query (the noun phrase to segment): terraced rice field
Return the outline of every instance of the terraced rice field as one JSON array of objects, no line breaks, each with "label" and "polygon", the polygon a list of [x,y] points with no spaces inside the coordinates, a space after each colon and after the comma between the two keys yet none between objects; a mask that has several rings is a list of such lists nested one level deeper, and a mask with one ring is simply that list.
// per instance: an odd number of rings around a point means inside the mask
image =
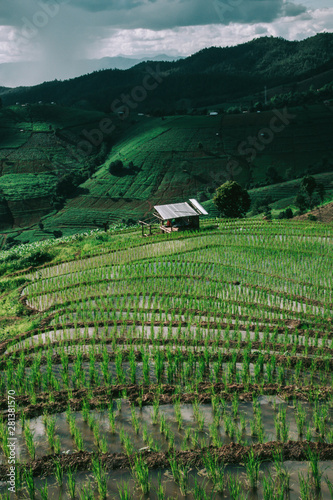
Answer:
[{"label": "terraced rice field", "polygon": [[[297,222],[261,222],[248,220],[239,222],[223,222],[215,230],[142,239],[133,235],[123,247],[109,245],[97,256],[41,268],[26,275],[27,283],[22,289],[22,302],[36,314],[42,315],[41,327],[0,344],[1,364],[0,476],[4,482],[8,471],[9,442],[7,393],[15,394],[18,420],[16,427],[17,472],[16,476],[17,490],[24,498],[141,498],[236,499],[241,498],[287,499],[333,498],[333,390],[332,386],[333,320],[333,227]],[[3,481],[0,491],[6,499],[6,485]]]}]

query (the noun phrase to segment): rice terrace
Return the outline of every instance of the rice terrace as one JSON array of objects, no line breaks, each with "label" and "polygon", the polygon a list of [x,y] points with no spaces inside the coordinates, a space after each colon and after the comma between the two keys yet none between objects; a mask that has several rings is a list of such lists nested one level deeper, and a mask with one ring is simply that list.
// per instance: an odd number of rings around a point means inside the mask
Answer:
[{"label": "rice terrace", "polygon": [[[104,233],[99,231],[66,239],[66,246],[58,239],[39,249],[52,255],[52,262],[14,272],[1,279],[1,307],[13,311],[7,319],[8,330],[1,343],[1,498],[8,498],[7,482],[11,452],[11,394],[16,406],[16,436],[17,464],[12,480],[19,498],[189,498],[193,499],[220,498],[330,498],[333,491],[333,452],[332,325],[333,227],[305,221],[222,220],[217,224],[203,223],[201,231],[161,234],[142,239],[139,228]],[[19,257],[24,266],[27,250]],[[10,251],[5,255],[10,268]]]},{"label": "rice terrace", "polygon": [[[321,7],[327,0],[301,2],[248,0],[238,1],[224,0],[107,2],[57,0],[37,2],[13,0],[0,13],[0,500],[225,500],[329,500],[333,495],[333,34],[327,23],[333,19],[333,7]],[[128,69],[111,66],[116,59]],[[172,44],[174,54],[161,54]],[[31,38],[21,39],[28,26]],[[15,77],[15,88],[4,86]]]}]

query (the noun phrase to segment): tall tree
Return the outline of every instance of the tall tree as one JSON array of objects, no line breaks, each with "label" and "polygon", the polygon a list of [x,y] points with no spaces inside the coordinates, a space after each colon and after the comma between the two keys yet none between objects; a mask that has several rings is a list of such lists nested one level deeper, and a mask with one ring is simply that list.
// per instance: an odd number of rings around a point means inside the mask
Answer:
[{"label": "tall tree", "polygon": [[249,209],[251,204],[251,200],[248,193],[241,185],[234,181],[228,181],[217,189],[213,200],[218,209],[223,217],[230,218],[235,218],[244,217],[246,213]]}]

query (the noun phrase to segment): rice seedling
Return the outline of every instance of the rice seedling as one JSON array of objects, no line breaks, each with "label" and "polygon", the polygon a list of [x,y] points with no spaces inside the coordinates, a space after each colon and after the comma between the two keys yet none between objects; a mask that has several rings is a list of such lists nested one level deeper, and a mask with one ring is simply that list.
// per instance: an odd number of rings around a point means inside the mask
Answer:
[{"label": "rice seedling", "polygon": [[122,407],[122,403],[121,399],[117,399],[117,404],[116,402],[117,406],[117,409],[118,413],[121,413]]},{"label": "rice seedling", "polygon": [[224,491],[225,483],[225,465],[223,462],[219,461],[218,456],[208,452],[203,455],[203,463],[206,469],[209,479],[213,482],[214,490],[222,493]]},{"label": "rice seedling", "polygon": [[36,490],[35,489],[34,479],[32,469],[25,469],[24,472],[24,479],[26,484],[26,488],[30,499],[33,500],[35,499]]},{"label": "rice seedling", "polygon": [[260,464],[260,460],[255,455],[253,451],[254,450],[251,450],[248,455],[245,465],[246,472],[250,487],[253,491],[257,490],[259,477]]},{"label": "rice seedling", "polygon": [[305,499],[305,500],[309,499],[309,500],[313,498],[312,494],[311,485],[311,481],[309,476],[305,477],[304,476],[304,475],[300,473],[298,474],[299,480],[301,498],[302,500]]},{"label": "rice seedling", "polygon": [[15,491],[19,493],[22,490],[24,482],[24,474],[22,468],[18,467],[15,467]]},{"label": "rice seedling", "polygon": [[42,488],[41,486],[40,492],[41,496],[41,498],[43,500],[48,500],[48,485],[47,480]]},{"label": "rice seedling", "polygon": [[96,497],[94,497],[94,493],[90,482],[88,482],[88,484],[82,486],[82,487],[79,493],[79,499],[82,500],[92,500]]},{"label": "rice seedling", "polygon": [[1,420],[0,422],[0,435],[1,441],[0,439],[1,445],[1,446],[6,457],[9,457],[10,455],[9,442],[8,440],[9,436],[8,428]]},{"label": "rice seedling", "polygon": [[213,498],[213,493],[212,491],[209,496],[208,493],[207,493],[205,485],[202,485],[198,484],[197,476],[196,478],[195,476],[194,488],[192,491],[193,496],[195,500],[208,500]]},{"label": "rice seedling", "polygon": [[100,499],[103,500],[106,498],[107,494],[107,485],[106,468],[101,462],[101,461],[96,458],[92,458],[92,465],[94,476],[97,482],[99,495]]},{"label": "rice seedling", "polygon": [[277,440],[282,440],[280,441],[285,442],[288,440],[289,434],[289,426],[286,421],[286,409],[280,408],[277,416],[275,419],[275,426],[277,438]]},{"label": "rice seedling", "polygon": [[157,488],[154,488],[156,492],[157,500],[165,500],[165,497],[166,493],[165,488],[162,484],[161,478],[161,474],[159,472],[158,477],[158,484]]},{"label": "rice seedling", "polygon": [[81,432],[77,426],[75,417],[72,414],[70,409],[69,407],[66,413],[66,417],[69,425],[71,435],[73,438],[78,451],[82,451],[84,448],[83,438]]},{"label": "rice seedling", "polygon": [[228,487],[230,498],[233,500],[239,500],[241,499],[242,491],[242,486],[238,476],[232,477],[234,476],[229,476],[228,481]]},{"label": "rice seedling", "polygon": [[180,407],[180,402],[179,400],[175,402],[174,407],[175,414],[176,418],[176,421],[178,425],[178,430],[181,430],[182,428],[183,420]]},{"label": "rice seedling", "polygon": [[133,498],[133,497],[130,493],[130,487],[129,482],[125,483],[122,483],[122,484],[118,486],[118,491],[120,500],[132,500]]},{"label": "rice seedling", "polygon": [[132,473],[140,488],[143,494],[148,494],[150,490],[149,471],[148,467],[141,455],[134,455],[134,462],[132,466]]},{"label": "rice seedling", "polygon": [[299,436],[301,437],[303,436],[304,428],[306,420],[306,413],[304,409],[300,403],[298,403],[296,413],[295,415],[297,428]]},{"label": "rice seedling", "polygon": [[311,473],[311,478],[315,489],[318,493],[321,489],[321,481],[323,474],[323,473],[319,468],[319,454],[309,448],[308,451],[307,455],[309,462]]},{"label": "rice seedling", "polygon": [[285,494],[288,494],[290,487],[290,474],[286,468],[283,464],[283,457],[281,452],[275,451],[273,454],[274,467],[276,472],[276,477],[275,482],[277,489]]},{"label": "rice seedling", "polygon": [[76,490],[76,480],[75,473],[76,475],[76,470],[70,467],[67,471],[67,486],[70,497],[71,498],[75,498]]},{"label": "rice seedling", "polygon": [[88,401],[85,399],[84,398],[82,405],[82,416],[84,421],[87,422],[88,420],[90,410],[90,406]]},{"label": "rice seedling", "polygon": [[130,434],[125,433],[123,429],[121,429],[120,439],[123,446],[126,452],[129,456],[133,454],[134,449],[133,447],[133,443],[129,435]]},{"label": "rice seedling", "polygon": [[156,397],[153,403],[153,408],[152,421],[153,425],[156,425],[158,423],[159,409],[159,399],[157,398]]},{"label": "rice seedling", "polygon": [[36,450],[34,440],[34,434],[31,432],[30,427],[30,422],[26,422],[26,424],[24,430],[25,439],[26,445],[30,456],[34,461],[36,454]]},{"label": "rice seedling", "polygon": [[312,430],[310,424],[307,425],[306,434],[306,439],[307,441],[311,441],[312,437]]},{"label": "rice seedling", "polygon": [[54,471],[57,483],[61,488],[63,484],[63,478],[64,474],[63,472],[63,468],[59,460],[55,460],[54,463]]},{"label": "rice seedling", "polygon": [[140,429],[139,421],[136,414],[135,408],[132,404],[131,408],[132,424],[132,426],[136,434],[138,434]]}]

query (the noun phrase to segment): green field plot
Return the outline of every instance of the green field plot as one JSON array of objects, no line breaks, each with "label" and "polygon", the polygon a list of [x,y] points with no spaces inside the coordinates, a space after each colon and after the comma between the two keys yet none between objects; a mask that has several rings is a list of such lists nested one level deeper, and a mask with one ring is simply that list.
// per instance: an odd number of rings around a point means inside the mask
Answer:
[{"label": "green field plot", "polygon": [[[30,328],[22,328],[23,317],[10,318],[18,324],[0,345],[0,386],[2,397],[0,404],[0,477],[5,480],[9,462],[8,394],[15,398],[17,421],[16,425],[17,489],[32,492],[42,488],[47,497],[89,495],[83,498],[188,498],[192,499],[277,498],[276,491],[281,490],[280,498],[330,498],[332,488],[333,438],[333,346],[332,325],[333,303],[333,231],[330,225],[296,221],[261,221],[250,219],[241,221],[221,220],[215,228],[189,233],[175,233],[141,238],[138,231],[98,233],[52,244],[47,251],[55,257],[59,251],[69,256],[0,280],[0,287],[19,286],[10,301],[20,300],[21,315],[29,311]],[[0,483],[0,493],[5,495],[5,485]]]},{"label": "green field plot", "polygon": [[[28,226],[21,241],[32,241],[36,240],[30,227],[39,222],[41,218],[54,210],[54,202],[57,196],[57,185],[63,176],[70,174],[82,176],[84,168],[84,161],[75,156],[75,143],[82,139],[80,135],[85,128],[89,130],[97,126],[99,122],[105,115],[101,113],[69,109],[53,105],[31,105],[27,106],[15,106],[1,110],[0,115],[0,188],[5,199],[8,214],[2,223],[8,230],[18,226]],[[52,235],[57,226],[49,233]],[[40,237],[45,238],[47,233]]]},{"label": "green field plot", "polygon": [[3,175],[0,179],[0,188],[5,196],[9,197],[14,200],[17,199],[24,199],[31,198],[32,193],[34,193],[34,197],[37,198],[48,195],[55,186],[55,180],[54,176],[47,174],[42,174],[38,176],[31,174],[23,174],[19,175]]}]

